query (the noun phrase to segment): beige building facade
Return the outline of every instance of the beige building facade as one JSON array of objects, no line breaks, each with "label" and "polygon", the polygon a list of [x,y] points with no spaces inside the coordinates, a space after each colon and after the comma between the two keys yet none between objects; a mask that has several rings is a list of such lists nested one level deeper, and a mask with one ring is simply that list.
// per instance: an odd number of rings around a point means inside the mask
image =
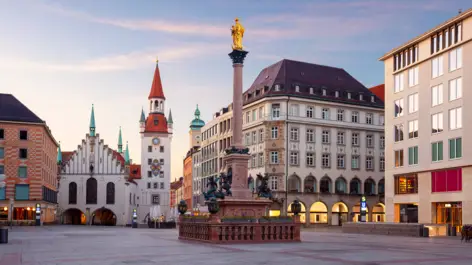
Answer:
[{"label": "beige building facade", "polygon": [[472,184],[472,153],[466,147],[469,139],[464,136],[472,131],[472,123],[467,121],[467,99],[472,99],[472,92],[466,88],[472,81],[472,10],[468,10],[406,43],[384,55],[380,60],[385,62],[385,68],[386,164],[385,192],[387,221],[398,222],[412,222],[442,224],[450,224],[458,228],[463,224],[472,224],[472,195],[468,191]]}]

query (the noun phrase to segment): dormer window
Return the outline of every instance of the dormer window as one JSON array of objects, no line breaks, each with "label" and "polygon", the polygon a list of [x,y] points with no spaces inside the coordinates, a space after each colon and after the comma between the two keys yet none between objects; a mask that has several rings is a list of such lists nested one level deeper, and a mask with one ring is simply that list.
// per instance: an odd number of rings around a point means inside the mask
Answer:
[{"label": "dormer window", "polygon": [[350,99],[351,99],[351,93],[349,91],[347,94],[347,98]]},{"label": "dormer window", "polygon": [[339,91],[335,91],[335,97],[338,98],[339,96]]},{"label": "dormer window", "polygon": [[309,89],[309,93],[312,94],[314,93],[314,91],[313,87],[310,87]]},{"label": "dormer window", "polygon": [[326,89],[322,89],[322,95],[325,96],[326,96],[327,92]]},{"label": "dormer window", "polygon": [[359,100],[362,101],[363,99],[363,94],[360,94],[359,96]]},{"label": "dormer window", "polygon": [[371,102],[375,102],[375,96],[372,95],[371,98]]},{"label": "dormer window", "polygon": [[274,88],[275,90],[276,91],[280,91],[280,85],[278,84],[276,84]]},{"label": "dormer window", "polygon": [[297,84],[297,86],[295,86],[295,92],[300,92],[300,88]]}]

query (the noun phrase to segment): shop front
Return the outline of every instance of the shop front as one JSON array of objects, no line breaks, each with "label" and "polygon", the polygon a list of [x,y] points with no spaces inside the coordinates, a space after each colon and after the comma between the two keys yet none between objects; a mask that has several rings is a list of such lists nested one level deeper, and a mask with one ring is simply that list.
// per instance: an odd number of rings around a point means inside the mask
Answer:
[{"label": "shop front", "polygon": [[435,223],[438,224],[447,224],[452,226],[456,231],[456,232],[460,232],[462,225],[462,202],[439,202],[433,204],[436,210],[436,214]]},{"label": "shop front", "polygon": [[412,204],[395,204],[395,218],[396,222],[405,223],[418,223],[418,204],[414,203]]}]

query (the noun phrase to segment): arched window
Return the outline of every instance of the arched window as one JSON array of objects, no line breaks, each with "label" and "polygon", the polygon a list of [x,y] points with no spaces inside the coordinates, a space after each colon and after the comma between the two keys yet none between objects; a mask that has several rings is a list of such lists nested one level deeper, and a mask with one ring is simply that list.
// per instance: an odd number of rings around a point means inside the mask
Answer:
[{"label": "arched window", "polygon": [[347,188],[346,179],[345,181],[344,177],[340,177],[336,179],[335,184],[335,193],[338,194],[346,194],[347,192]]},{"label": "arched window", "polygon": [[114,183],[110,182],[108,182],[106,188],[106,204],[114,204],[115,202],[115,187]]},{"label": "arched window", "polygon": [[317,192],[316,178],[310,174],[306,178],[305,176],[304,183],[304,192],[308,193],[312,193]]},{"label": "arched window", "polygon": [[92,177],[88,179],[86,183],[86,204],[97,204],[97,180],[94,178]]},{"label": "arched window", "polygon": [[159,103],[156,99],[155,104],[155,108],[153,109],[157,110],[159,106]]},{"label": "arched window", "polygon": [[323,193],[331,193],[332,191],[331,184],[331,180],[328,176],[324,176],[320,181],[320,192]]},{"label": "arched window", "polygon": [[378,191],[379,195],[383,195],[385,192],[385,180],[383,179],[381,179],[378,184]]},{"label": "arched window", "polygon": [[350,182],[350,194],[358,195],[361,194],[361,181],[357,178],[353,178]]},{"label": "arched window", "polygon": [[70,184],[69,182],[69,204],[77,204],[77,184],[75,182],[71,182]]},{"label": "arched window", "polygon": [[375,193],[375,183],[373,179],[369,178],[364,182],[364,194],[367,195],[374,195]]},{"label": "arched window", "polygon": [[301,186],[300,183],[301,183],[300,179],[297,175],[293,175],[289,177],[288,182],[288,188],[289,192],[301,192],[300,187]]}]

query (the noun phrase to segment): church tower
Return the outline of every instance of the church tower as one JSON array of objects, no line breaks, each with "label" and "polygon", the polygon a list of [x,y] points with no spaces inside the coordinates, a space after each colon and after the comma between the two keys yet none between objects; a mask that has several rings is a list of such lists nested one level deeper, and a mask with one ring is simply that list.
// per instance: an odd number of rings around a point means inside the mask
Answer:
[{"label": "church tower", "polygon": [[190,125],[189,137],[190,143],[189,141],[190,148],[195,147],[200,147],[202,142],[201,135],[201,128],[205,125],[204,121],[200,119],[200,111],[197,104],[194,114],[195,118],[192,121]]},{"label": "church tower", "polygon": [[166,107],[166,100],[163,89],[158,62],[156,60],[156,65],[153,80],[148,98],[149,113],[147,117],[142,109],[140,120],[141,144],[141,170],[142,178],[138,181],[139,189],[143,192],[140,195],[140,206],[138,210],[138,218],[141,222],[150,211],[150,207],[159,205],[162,214],[169,218],[170,214],[169,206],[170,200],[171,158],[172,127],[173,123],[171,112],[169,112],[169,117],[165,117]]}]

